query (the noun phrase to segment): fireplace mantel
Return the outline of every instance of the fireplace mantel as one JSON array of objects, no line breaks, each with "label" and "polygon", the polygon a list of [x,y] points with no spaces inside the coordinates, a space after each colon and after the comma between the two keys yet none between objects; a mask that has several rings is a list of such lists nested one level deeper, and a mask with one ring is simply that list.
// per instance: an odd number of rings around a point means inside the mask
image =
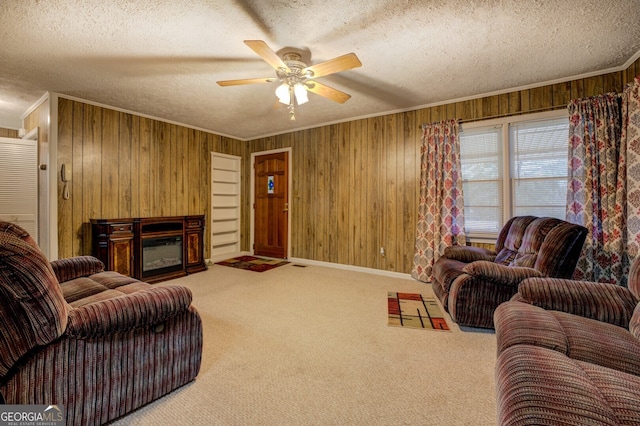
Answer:
[{"label": "fireplace mantel", "polygon": [[[145,218],[91,219],[93,243],[93,255],[103,261],[107,269],[116,271],[124,275],[133,277],[146,282],[158,282],[201,271],[206,269],[203,250],[204,215],[157,217]],[[149,249],[162,246],[173,253],[165,267],[160,259],[158,266],[146,268],[144,262],[145,257],[149,258]]]}]

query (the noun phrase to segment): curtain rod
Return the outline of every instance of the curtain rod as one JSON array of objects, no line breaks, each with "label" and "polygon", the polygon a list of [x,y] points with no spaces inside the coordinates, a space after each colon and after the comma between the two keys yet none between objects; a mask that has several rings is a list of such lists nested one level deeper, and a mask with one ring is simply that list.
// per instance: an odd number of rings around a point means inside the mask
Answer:
[{"label": "curtain rod", "polygon": [[[464,119],[459,119],[458,122],[460,124],[471,122],[493,119],[526,114],[531,113],[550,111],[566,108],[566,104],[565,106],[559,106],[543,107],[529,110],[511,113],[498,114],[490,116],[476,118]],[[422,128],[426,124],[421,124],[418,128]]]}]

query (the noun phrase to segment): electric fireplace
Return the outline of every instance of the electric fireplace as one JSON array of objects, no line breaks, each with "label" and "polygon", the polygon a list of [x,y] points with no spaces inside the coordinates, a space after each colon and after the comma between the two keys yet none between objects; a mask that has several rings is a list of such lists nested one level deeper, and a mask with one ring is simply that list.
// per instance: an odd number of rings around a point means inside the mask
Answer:
[{"label": "electric fireplace", "polygon": [[93,255],[103,261],[107,269],[151,283],[170,279],[205,270],[204,253],[204,215],[199,215],[186,216],[109,219],[91,219],[93,245]]}]

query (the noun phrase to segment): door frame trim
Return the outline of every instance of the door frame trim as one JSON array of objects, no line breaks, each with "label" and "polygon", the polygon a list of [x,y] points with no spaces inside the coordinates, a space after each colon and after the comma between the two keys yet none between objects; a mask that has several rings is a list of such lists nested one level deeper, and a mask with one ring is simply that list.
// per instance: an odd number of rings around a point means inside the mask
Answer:
[{"label": "door frame trim", "polygon": [[287,238],[287,258],[291,258],[291,222],[293,208],[292,197],[292,147],[283,148],[256,152],[251,153],[250,162],[251,167],[250,172],[250,203],[249,207],[250,213],[250,244],[249,251],[252,256],[254,254],[255,234],[255,181],[255,157],[265,155],[284,152],[288,152],[288,180],[288,199],[286,202],[288,203]]}]

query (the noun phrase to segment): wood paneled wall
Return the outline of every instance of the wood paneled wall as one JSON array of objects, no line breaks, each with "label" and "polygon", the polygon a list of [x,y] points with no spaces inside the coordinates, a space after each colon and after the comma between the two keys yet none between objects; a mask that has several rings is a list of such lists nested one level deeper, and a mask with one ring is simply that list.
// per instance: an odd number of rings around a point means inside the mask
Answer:
[{"label": "wood paneled wall", "polygon": [[[293,189],[291,196],[292,257],[408,273],[412,266],[419,191],[421,124],[447,119],[478,120],[497,116],[521,114],[538,110],[565,108],[568,100],[612,91],[619,92],[640,72],[640,60],[624,71],[526,90],[327,126],[244,142],[180,126],[64,99],[59,100],[58,164],[71,163],[73,168],[70,200],[59,199],[59,257],[91,253],[87,222],[93,217],[109,217],[205,214],[208,221],[210,209],[210,151],[243,157],[241,250],[250,251],[250,153],[292,147]],[[209,238],[207,234],[205,256],[209,256]],[[380,254],[380,247],[385,249],[385,257]],[[59,181],[59,198],[63,192]]]},{"label": "wood paneled wall", "polygon": [[[60,98],[58,104],[58,168],[64,163],[71,165],[73,171],[69,199],[63,199],[63,181],[58,181],[59,254],[61,258],[91,253],[91,236],[89,222],[91,218],[116,218],[204,214],[208,219],[210,210],[210,152],[215,151],[244,156],[246,143],[168,123],[66,99]],[[209,235],[205,235],[205,257],[209,252]]]},{"label": "wood paneled wall", "polygon": [[[255,140],[249,143],[250,153],[292,146],[293,192],[291,200],[292,256],[302,258],[407,273],[411,271],[413,259],[419,195],[421,124],[456,118],[469,121],[521,114],[542,110],[565,108],[569,100],[609,92],[620,92],[640,71],[640,60],[624,71],[557,84],[401,113],[359,120]],[[244,211],[250,209],[249,200],[245,198]],[[248,224],[244,223],[245,237],[249,235]],[[380,247],[385,249],[385,257],[380,254]],[[246,250],[249,246],[248,238],[243,245]]]},{"label": "wood paneled wall", "polygon": [[[292,256],[301,258],[394,271],[406,271],[413,256],[414,237],[419,189],[419,164],[418,123],[415,112],[372,118],[296,132],[250,142],[250,151],[256,152],[292,146],[293,190],[291,196]],[[385,248],[386,256],[380,256],[380,247]]]},{"label": "wood paneled wall", "polygon": [[0,137],[13,138],[18,138],[19,134],[18,130],[13,129],[1,128],[0,129]]},{"label": "wood paneled wall", "polygon": [[38,140],[40,149],[44,149],[48,150],[47,144],[49,143],[49,138],[50,126],[49,122],[50,116],[50,99],[48,97],[31,112],[23,121],[23,125],[27,133],[38,127]]}]

